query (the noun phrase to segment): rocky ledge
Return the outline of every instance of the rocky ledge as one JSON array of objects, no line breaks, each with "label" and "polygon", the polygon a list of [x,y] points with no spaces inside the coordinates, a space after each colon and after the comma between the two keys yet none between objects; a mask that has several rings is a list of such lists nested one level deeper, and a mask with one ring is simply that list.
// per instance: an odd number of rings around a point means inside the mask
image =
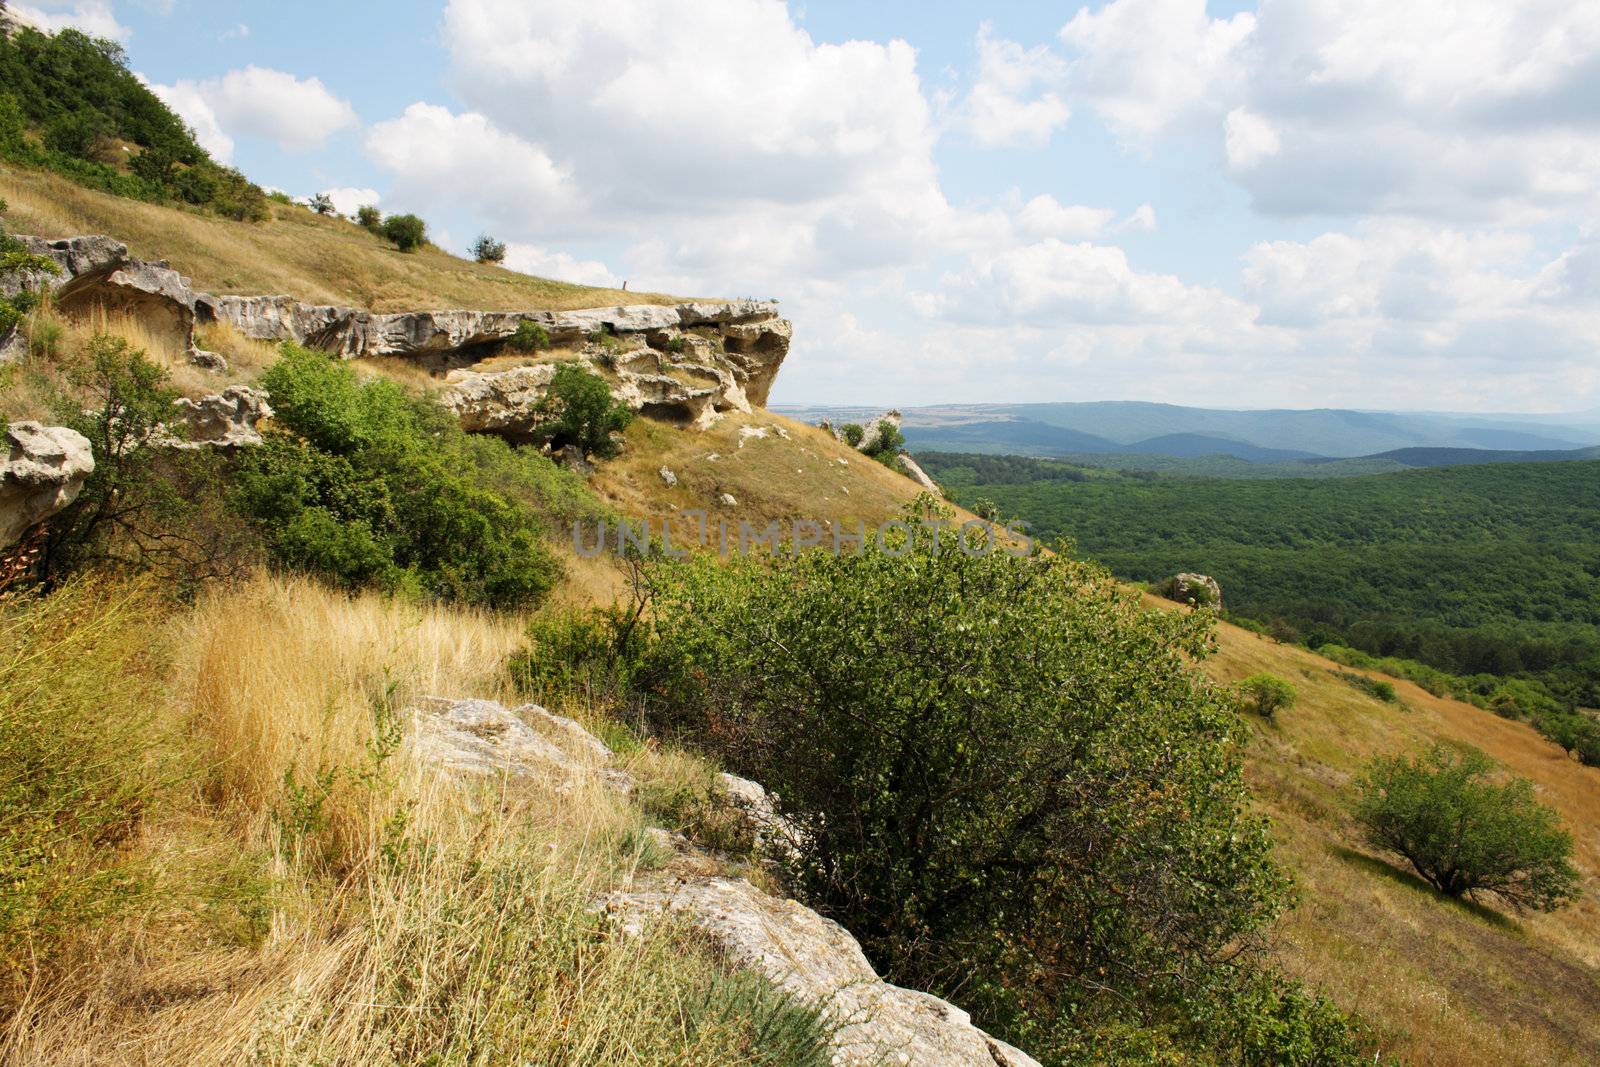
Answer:
[{"label": "rocky ledge", "polygon": [[52,288],[58,306],[67,311],[96,308],[137,315],[153,329],[169,332],[203,362],[207,355],[194,347],[195,326],[224,322],[248,338],[272,342],[291,341],[345,358],[393,357],[409,360],[448,378],[445,400],[472,430],[526,438],[538,427],[539,407],[553,370],[549,356],[530,354],[524,366],[481,368],[483,361],[508,354],[507,343],[525,322],[537,325],[562,356],[587,363],[610,382],[618,398],[643,414],[705,428],[723,413],[763,406],[792,340],[792,329],[773,302],[752,300],[625,306],[558,312],[427,311],[379,314],[348,307],[304,304],[286,296],[216,296],[198,291],[167,263],[134,260],[125,245],[104,236],[86,236],[55,240],[21,237],[30,252],[53,259],[62,273],[12,282]]},{"label": "rocky ledge", "polygon": [[[605,896],[594,905],[624,936],[636,934],[659,916],[680,916],[707,937],[735,964],[755,970],[798,999],[818,1006],[832,1023],[833,1063],[846,1067],[899,1063],[924,1067],[1040,1067],[1033,1058],[975,1027],[966,1011],[930,995],[883,982],[848,931],[798,902],[770,896],[743,879],[699,875],[685,878],[641,873],[629,884]],[[429,698],[419,702],[413,713],[415,750],[425,762],[463,776],[542,777],[564,790],[584,775],[599,775],[608,786],[627,792],[633,782],[615,766],[612,751],[579,724],[533,705],[513,709],[488,701]],[[745,812],[756,835],[790,835],[760,784],[724,775],[721,780],[728,802]],[[676,835],[657,833],[656,839],[673,848],[689,847]]]}]

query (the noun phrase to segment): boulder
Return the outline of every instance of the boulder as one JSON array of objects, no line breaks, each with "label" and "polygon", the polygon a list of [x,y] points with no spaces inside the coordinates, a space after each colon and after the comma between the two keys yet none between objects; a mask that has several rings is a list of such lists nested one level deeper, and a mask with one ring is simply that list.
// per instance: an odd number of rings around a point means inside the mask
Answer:
[{"label": "boulder", "polygon": [[598,776],[608,787],[625,794],[634,788],[631,777],[608,766],[613,758],[612,750],[575,721],[532,704],[511,708],[489,700],[430,697],[420,700],[412,711],[416,752],[423,761],[456,774],[471,777],[502,775],[556,780],[562,788],[571,788],[587,775]]},{"label": "boulder", "polygon": [[184,448],[213,447],[227,449],[258,446],[264,441],[257,424],[273,414],[265,390],[236,384],[219,394],[208,395],[197,400],[181,398],[175,402],[188,429],[187,436],[172,443],[173,447]]},{"label": "boulder", "polygon": [[446,378],[447,385],[440,399],[458,418],[467,431],[493,433],[515,440],[527,441],[534,438],[538,429],[547,419],[542,403],[556,369],[553,364],[542,364],[497,372],[455,371]]},{"label": "boulder", "polygon": [[89,441],[78,432],[65,427],[47,427],[35,422],[22,422],[9,427],[5,435],[8,453],[0,468],[0,548],[11,546],[32,526],[66,508],[78,495],[94,467],[93,451]]},{"label": "boulder", "polygon": [[1185,572],[1176,575],[1165,584],[1165,595],[1170,599],[1191,605],[1211,607],[1219,610],[1223,607],[1222,591],[1218,582],[1212,577],[1200,573]]},{"label": "boulder", "polygon": [[674,471],[664,466],[658,472],[663,482],[669,489],[678,486],[678,479]]},{"label": "boulder", "polygon": [[743,879],[709,877],[640,887],[607,894],[597,905],[627,933],[638,933],[654,915],[680,915],[711,940],[731,961],[759,972],[798,999],[819,1006],[835,1024],[833,1062],[844,1067],[901,1063],[921,1067],[1039,1067],[1033,1058],[977,1029],[966,1012],[934,996],[888,984],[876,974],[855,939],[844,928],[796,902],[768,896]]}]

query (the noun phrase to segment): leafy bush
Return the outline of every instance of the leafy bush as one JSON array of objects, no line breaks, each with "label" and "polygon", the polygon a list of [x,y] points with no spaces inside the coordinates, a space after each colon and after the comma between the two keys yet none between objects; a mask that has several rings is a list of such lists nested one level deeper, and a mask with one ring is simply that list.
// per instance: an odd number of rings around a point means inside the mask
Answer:
[{"label": "leafy bush", "polygon": [[141,904],[140,880],[123,852],[176,777],[169,749],[153,712],[165,695],[153,666],[161,661],[153,598],[144,590],[94,581],[73,583],[51,595],[25,597],[0,604],[0,991],[26,967],[25,959],[49,961],[56,938]]},{"label": "leafy bush", "polygon": [[886,419],[880,421],[877,426],[877,436],[864,453],[894,470],[897,457],[904,447],[905,438],[899,427],[892,421]]},{"label": "leafy bush", "polygon": [[379,209],[373,205],[363,205],[358,208],[356,217],[358,224],[372,233],[381,235],[382,221],[382,215]]},{"label": "leafy bush", "polygon": [[606,382],[581,364],[572,361],[558,366],[542,403],[543,419],[540,424],[541,439],[557,449],[570,445],[576,446],[586,454],[608,458],[616,455],[620,448],[612,436],[624,430],[632,422],[633,412],[626,405],[614,399]]},{"label": "leafy bush", "polygon": [[1536,801],[1532,783],[1517,777],[1498,785],[1493,779],[1494,763],[1480,751],[1470,748],[1458,752],[1440,743],[1419,758],[1397,756],[1373,760],[1360,784],[1355,813],[1371,845],[1403,857],[1424,880],[1448,897],[1494,895],[1516,908],[1552,911],[1576,897],[1579,891],[1578,876],[1571,864],[1572,840],[1554,811]]},{"label": "leafy bush", "polygon": [[840,427],[839,431],[842,441],[853,448],[859,447],[865,436],[865,429],[861,425],[853,423],[846,423]]},{"label": "leafy bush", "polygon": [[507,344],[514,350],[525,353],[548,349],[551,345],[551,338],[545,327],[538,323],[525,319],[520,321],[514,334],[508,339]]},{"label": "leafy bush", "polygon": [[123,338],[95,335],[67,375],[77,391],[60,402],[61,422],[83,434],[93,447],[95,466],[75,500],[48,522],[37,563],[38,577],[50,586],[89,566],[153,570],[186,594],[207,578],[236,576],[250,561],[254,543],[249,531],[227,509],[224,494],[224,458],[207,449],[186,450],[169,447],[185,428],[172,417],[176,391],[170,388],[166,372]]},{"label": "leafy bush", "polygon": [[1251,710],[1265,719],[1272,720],[1278,711],[1292,707],[1297,698],[1297,692],[1292,683],[1267,673],[1258,673],[1242,680],[1236,685],[1242,701]]},{"label": "leafy bush", "polygon": [[392,215],[384,219],[381,228],[381,235],[393,243],[401,252],[410,252],[419,249],[427,242],[426,222],[414,214]]},{"label": "leafy bush", "polygon": [[325,574],[349,586],[370,585],[503,608],[523,607],[540,601],[560,576],[560,565],[542,540],[546,527],[536,506],[546,484],[561,482],[550,461],[528,450],[515,450],[497,439],[469,438],[447,412],[382,380],[360,383],[348,365],[289,344],[263,378],[279,421],[288,432],[270,434],[267,443],[241,459],[238,504],[257,521],[273,555],[284,564]]},{"label": "leafy bush", "polygon": [[[871,958],[895,981],[941,992],[962,983],[961,1000],[985,1023],[1028,1045],[1096,1009],[1153,1018],[1169,1013],[1195,1042],[1194,1022],[1226,1007],[1173,1011],[1174,1004],[1209,981],[1226,987],[1223,948],[1241,946],[1285,904],[1289,882],[1272,864],[1266,824],[1249,812],[1230,701],[1188,665],[1211,647],[1206,618],[1146,612],[1100,568],[1062,556],[968,555],[954,530],[920,530],[908,539],[837,556],[824,552],[676,566],[657,578],[654,645],[637,677],[657,729],[707,747],[732,769],[766,783],[806,841],[789,872],[800,892],[862,939]],[[1241,1040],[1224,1023],[1205,1042]],[[927,502],[907,519],[946,518]]]},{"label": "leafy bush", "polygon": [[1335,671],[1336,676],[1358,690],[1382,702],[1394,704],[1399,702],[1398,694],[1393,684],[1387,681],[1348,671]]},{"label": "leafy bush", "polygon": [[473,244],[470,252],[476,262],[498,264],[503,263],[507,254],[507,247],[505,243],[497,240],[488,235],[481,235]]}]

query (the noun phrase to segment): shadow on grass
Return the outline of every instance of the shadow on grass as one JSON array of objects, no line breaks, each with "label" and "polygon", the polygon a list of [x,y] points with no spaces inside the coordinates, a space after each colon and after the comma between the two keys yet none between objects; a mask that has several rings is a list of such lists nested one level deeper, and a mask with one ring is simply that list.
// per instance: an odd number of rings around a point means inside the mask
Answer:
[{"label": "shadow on grass", "polygon": [[1522,927],[1514,918],[1487,906],[1465,898],[1452,898],[1441,893],[1415,874],[1383,860],[1343,846],[1334,845],[1329,847],[1334,855],[1345,862],[1411,891],[1460,910],[1466,915],[1508,932],[1522,933]]}]

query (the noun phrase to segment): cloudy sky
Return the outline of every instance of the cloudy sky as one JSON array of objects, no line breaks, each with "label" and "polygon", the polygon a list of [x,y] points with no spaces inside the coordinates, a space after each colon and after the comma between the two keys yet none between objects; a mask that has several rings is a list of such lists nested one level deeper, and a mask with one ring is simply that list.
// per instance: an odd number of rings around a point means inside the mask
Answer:
[{"label": "cloudy sky", "polygon": [[363,4],[297,0],[13,0],[24,13],[121,39],[139,70],[214,152],[265,185],[425,215],[440,243],[460,251],[481,231],[511,242],[511,265],[535,273],[677,293],[780,298],[798,333],[774,401],[891,404],[1132,398],[1233,407],[1338,406],[1493,411],[1570,411],[1600,408],[1600,4],[1553,0],[1112,0],[1108,3],[779,2],[775,0],[420,0]]}]

